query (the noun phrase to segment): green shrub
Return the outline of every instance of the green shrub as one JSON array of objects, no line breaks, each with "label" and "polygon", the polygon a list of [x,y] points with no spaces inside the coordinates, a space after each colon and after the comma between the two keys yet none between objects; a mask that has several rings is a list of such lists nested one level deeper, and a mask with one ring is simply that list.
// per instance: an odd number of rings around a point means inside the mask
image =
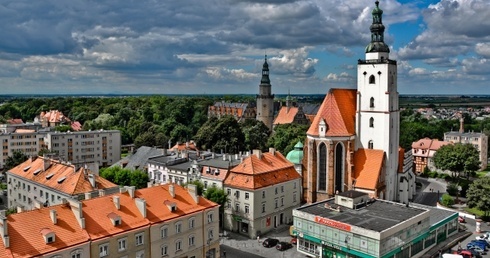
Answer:
[{"label": "green shrub", "polygon": [[438,173],[435,171],[430,171],[428,174],[429,178],[437,178],[438,177]]},{"label": "green shrub", "polygon": [[443,206],[450,207],[454,204],[454,199],[448,194],[443,194],[442,197],[441,201],[440,201]]},{"label": "green shrub", "polygon": [[452,196],[456,196],[458,192],[458,186],[454,183],[449,183],[447,186],[446,190],[448,194]]}]

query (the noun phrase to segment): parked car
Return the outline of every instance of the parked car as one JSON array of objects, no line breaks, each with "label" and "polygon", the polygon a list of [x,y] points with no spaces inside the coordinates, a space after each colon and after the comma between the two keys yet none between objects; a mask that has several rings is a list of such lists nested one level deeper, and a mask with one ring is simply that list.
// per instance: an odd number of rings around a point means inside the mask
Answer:
[{"label": "parked car", "polygon": [[297,238],[295,237],[291,239],[290,242],[292,245],[297,245]]},{"label": "parked car", "polygon": [[481,245],[482,247],[483,245],[483,249],[487,250],[490,246],[490,245],[487,241],[483,240],[471,240],[470,243],[476,243]]},{"label": "parked car", "polygon": [[280,242],[276,245],[276,249],[280,251],[282,251],[292,248],[292,244],[291,244],[287,242]]},{"label": "parked car", "polygon": [[465,221],[465,217],[459,216],[458,218],[458,222],[463,223],[467,222]]},{"label": "parked car", "polygon": [[[482,258],[482,255],[477,252],[474,250],[461,250],[461,254],[466,258],[468,257],[471,258],[471,257],[478,258]],[[469,256],[468,254],[469,252]]]},{"label": "parked car", "polygon": [[262,244],[263,244],[263,246],[268,248],[276,246],[279,242],[279,240],[277,239],[272,238],[268,238],[264,240]]},{"label": "parked car", "polygon": [[489,238],[485,235],[479,235],[481,236],[476,236],[475,239],[478,240],[484,241],[488,243],[489,241],[490,243],[490,238]]},{"label": "parked car", "polygon": [[468,242],[467,249],[469,250],[473,250],[477,252],[481,255],[485,254],[486,253],[484,249],[480,246],[475,244],[469,243]]}]

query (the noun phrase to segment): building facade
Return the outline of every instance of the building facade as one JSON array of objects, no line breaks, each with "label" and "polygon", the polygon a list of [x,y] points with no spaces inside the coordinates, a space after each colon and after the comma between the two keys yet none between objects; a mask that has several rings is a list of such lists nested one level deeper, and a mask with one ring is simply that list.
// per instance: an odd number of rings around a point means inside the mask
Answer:
[{"label": "building facade", "polygon": [[488,137],[486,134],[482,133],[454,131],[444,133],[444,140],[448,142],[455,143],[470,144],[474,146],[478,150],[480,154],[480,169],[486,169],[488,165]]},{"label": "building facade", "polygon": [[415,174],[419,175],[423,173],[426,167],[432,171],[436,170],[436,168],[433,159],[434,155],[437,151],[441,147],[445,145],[452,144],[451,142],[447,141],[440,141],[436,139],[424,138],[412,143],[412,150],[414,169]]},{"label": "building facade", "polygon": [[230,231],[242,234],[250,238],[254,238],[270,231],[282,224],[287,224],[292,222],[292,210],[300,206],[301,190],[301,177],[295,169],[293,164],[286,159],[283,155],[271,148],[268,153],[263,153],[258,150],[254,150],[254,153],[246,158],[238,165],[231,169],[224,182],[224,189],[230,197],[225,209],[224,220],[224,229]]},{"label": "building facade", "polygon": [[111,165],[120,160],[121,156],[121,135],[119,130],[97,130],[95,131],[63,132],[49,132],[45,134],[44,143],[47,149],[58,154],[61,158],[74,164],[96,163],[100,166],[106,167]]},{"label": "building facade", "polygon": [[367,194],[353,190],[338,194],[333,198],[296,209],[293,213],[294,219],[294,232],[298,238],[297,251],[313,257],[376,257],[385,258],[420,257],[428,250],[458,231],[458,213],[427,206],[417,205],[408,205],[371,198]]},{"label": "building facade", "polygon": [[44,135],[46,134],[36,132],[32,130],[27,131],[23,131],[22,133],[0,133],[0,140],[2,143],[2,150],[0,158],[0,167],[3,168],[8,157],[13,155],[14,152],[18,151],[28,156],[37,156],[39,151],[43,148],[44,144]]}]

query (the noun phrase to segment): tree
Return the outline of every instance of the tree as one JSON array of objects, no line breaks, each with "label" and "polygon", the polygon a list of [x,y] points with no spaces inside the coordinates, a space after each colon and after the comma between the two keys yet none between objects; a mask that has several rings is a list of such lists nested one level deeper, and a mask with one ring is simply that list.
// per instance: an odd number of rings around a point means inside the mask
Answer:
[{"label": "tree", "polygon": [[8,170],[22,163],[28,159],[29,157],[22,152],[17,150],[15,152],[14,150],[12,156],[8,156],[7,158],[4,166],[6,170]]},{"label": "tree", "polygon": [[444,170],[448,170],[452,172],[452,177],[457,180],[464,175],[469,176],[469,174],[479,169],[480,165],[479,156],[479,152],[474,146],[470,144],[465,144],[458,143],[442,146],[434,155],[434,160],[435,166],[439,169]]},{"label": "tree", "polygon": [[274,148],[285,155],[290,151],[294,149],[294,145],[299,141],[304,142],[309,125],[291,124],[280,124],[275,127],[274,132],[270,138],[269,137],[268,145]]},{"label": "tree", "polygon": [[269,137],[270,132],[267,126],[261,121],[254,119],[246,119],[244,123],[241,124],[242,131],[245,137],[245,149],[250,150],[257,149],[265,151],[267,147],[267,141]]},{"label": "tree", "polygon": [[228,202],[228,195],[224,190],[224,189],[216,187],[217,186],[211,186],[204,192],[204,196],[205,198],[214,202],[220,205],[220,213],[224,211],[225,204]]},{"label": "tree", "polygon": [[139,189],[147,187],[149,178],[148,179],[148,174],[143,171],[139,170],[135,170],[130,173],[130,185],[135,186],[137,190],[138,189]]},{"label": "tree", "polygon": [[115,167],[111,167],[100,170],[100,176],[118,185],[125,186],[134,186],[138,189],[143,188],[147,186],[148,179],[148,175],[144,172],[140,170],[134,170],[126,169],[116,166]]},{"label": "tree", "polygon": [[474,181],[469,187],[466,193],[468,207],[472,208],[476,208],[481,211],[483,211],[487,218],[490,214],[490,177],[483,177]]},{"label": "tree", "polygon": [[189,184],[191,184],[195,185],[197,190],[197,193],[200,197],[203,194],[204,190],[204,186],[202,182],[198,180],[194,180],[189,182],[183,185],[186,186]]}]

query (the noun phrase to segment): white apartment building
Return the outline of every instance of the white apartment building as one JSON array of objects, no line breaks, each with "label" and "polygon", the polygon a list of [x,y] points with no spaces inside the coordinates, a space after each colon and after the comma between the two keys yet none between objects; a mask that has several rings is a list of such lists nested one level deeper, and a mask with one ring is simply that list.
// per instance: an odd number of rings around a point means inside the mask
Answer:
[{"label": "white apartment building", "polygon": [[466,132],[460,129],[460,131],[456,131],[446,132],[444,135],[444,141],[448,142],[457,143],[467,144],[471,144],[479,151],[480,155],[481,169],[485,169],[488,164],[488,137],[484,133]]},{"label": "white apartment building", "polygon": [[8,208],[16,208],[20,211],[25,210],[30,210],[46,206],[51,206],[61,204],[65,198],[83,199],[95,196],[118,192],[120,187],[111,182],[93,173],[87,168],[74,165],[43,157],[34,157],[7,171],[7,178]]},{"label": "white apartment building", "polygon": [[2,151],[0,155],[0,167],[3,168],[6,161],[9,156],[12,156],[15,151],[19,151],[28,156],[37,156],[39,151],[41,150],[44,145],[44,136],[45,134],[33,131],[34,130],[18,130],[22,132],[16,133],[0,133],[0,140],[2,143]]},{"label": "white apartment building", "polygon": [[121,156],[121,138],[120,131],[116,130],[97,130],[93,131],[63,132],[48,132],[45,134],[44,141],[45,146],[50,150],[58,153],[61,159],[68,161],[74,164],[96,163],[100,166],[106,167],[111,165],[120,160]]},{"label": "white apartment building", "polygon": [[282,224],[287,224],[293,221],[292,211],[300,206],[301,191],[301,176],[295,169],[294,164],[287,160],[283,155],[271,148],[268,153],[263,153],[258,150],[254,150],[253,154],[243,159],[243,162],[231,169],[224,182],[224,188],[229,196],[229,201],[225,208],[224,221],[224,229],[246,235],[247,237],[254,238],[272,230]]}]

